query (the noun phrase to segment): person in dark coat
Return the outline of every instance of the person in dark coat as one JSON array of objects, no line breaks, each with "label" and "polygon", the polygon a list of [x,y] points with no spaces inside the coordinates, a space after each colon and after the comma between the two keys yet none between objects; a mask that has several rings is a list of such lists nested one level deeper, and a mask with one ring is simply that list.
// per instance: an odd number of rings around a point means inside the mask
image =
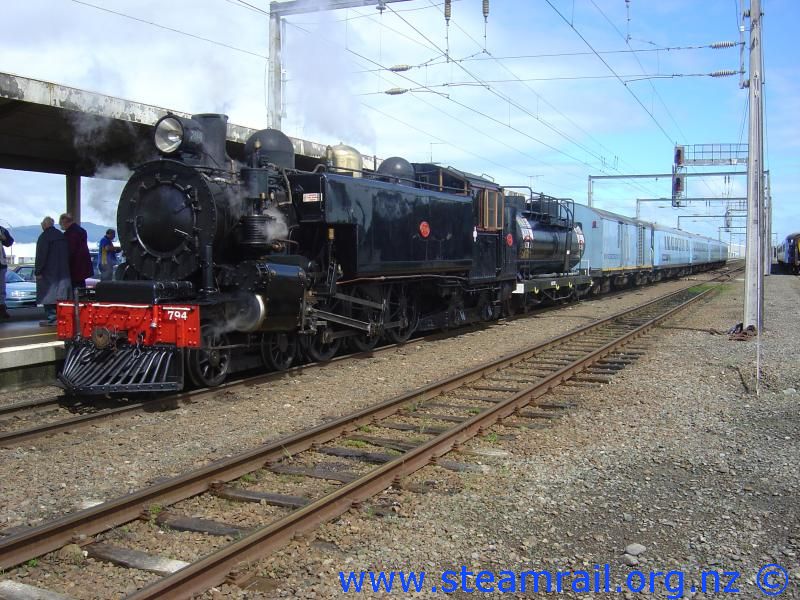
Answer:
[{"label": "person in dark coat", "polygon": [[7,308],[5,303],[6,299],[6,288],[5,277],[7,273],[7,269],[8,265],[4,247],[9,247],[13,244],[14,240],[10,232],[5,228],[0,225],[0,320],[7,320],[11,318],[10,314],[7,312]]},{"label": "person in dark coat", "polygon": [[59,219],[59,224],[64,233],[68,246],[68,258],[71,282],[73,288],[81,287],[85,287],[86,283],[85,280],[93,275],[93,267],[87,241],[88,238],[86,230],[76,223],[73,218],[69,213],[63,213]]},{"label": "person in dark coat", "polygon": [[58,300],[71,298],[71,290],[67,240],[64,235],[54,227],[54,220],[48,216],[43,219],[41,225],[43,231],[37,241],[35,267],[34,271],[37,285],[37,301],[44,306],[46,320],[40,322],[40,326],[51,326],[56,324],[56,304]]}]

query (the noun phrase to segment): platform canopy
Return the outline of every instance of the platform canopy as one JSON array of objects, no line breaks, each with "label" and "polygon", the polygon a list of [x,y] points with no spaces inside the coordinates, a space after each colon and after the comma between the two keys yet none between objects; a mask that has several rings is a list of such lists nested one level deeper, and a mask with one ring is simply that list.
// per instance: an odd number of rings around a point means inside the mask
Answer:
[{"label": "platform canopy", "polygon": [[[158,119],[169,113],[185,116],[190,115],[179,111],[140,103],[93,92],[0,72],[0,168],[79,176],[93,176],[105,166],[122,165],[131,168],[155,156],[151,141],[152,128]],[[298,168],[312,168],[324,154],[326,146],[306,140],[291,138],[295,148]],[[256,129],[229,123],[227,150],[233,159],[241,159],[245,141]]]}]

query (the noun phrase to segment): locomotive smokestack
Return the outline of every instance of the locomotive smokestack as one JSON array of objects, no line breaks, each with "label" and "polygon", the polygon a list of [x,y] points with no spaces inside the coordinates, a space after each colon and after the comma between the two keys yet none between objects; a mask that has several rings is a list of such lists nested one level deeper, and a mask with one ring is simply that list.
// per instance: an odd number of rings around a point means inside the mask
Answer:
[{"label": "locomotive smokestack", "polygon": [[227,115],[213,113],[201,114],[193,115],[192,119],[198,122],[204,131],[203,150],[205,155],[203,159],[210,167],[223,168],[230,164],[230,159],[227,154],[226,150],[227,124],[228,119]]}]

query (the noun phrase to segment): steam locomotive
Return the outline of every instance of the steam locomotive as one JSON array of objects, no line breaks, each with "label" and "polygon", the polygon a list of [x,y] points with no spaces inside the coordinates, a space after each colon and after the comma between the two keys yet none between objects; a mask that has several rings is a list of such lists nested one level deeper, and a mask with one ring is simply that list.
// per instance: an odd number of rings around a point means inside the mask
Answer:
[{"label": "steam locomotive", "polygon": [[374,172],[364,171],[357,154],[346,147],[329,148],[326,159],[311,170],[296,169],[293,144],[281,131],[267,129],[256,132],[244,143],[245,164],[235,164],[226,154],[226,115],[201,114],[186,118],[167,114],[154,127],[154,144],[161,156],[138,167],[124,188],[118,205],[117,231],[127,262],[112,280],[58,304],[58,334],[66,343],[66,359],[59,379],[68,392],[82,395],[182,390],[187,379],[196,386],[217,386],[234,370],[260,366],[285,370],[301,359],[320,361],[331,359],[343,345],[367,351],[383,339],[405,341],[416,331],[452,327],[478,320],[491,320],[522,305],[587,292],[593,280],[568,273],[580,259],[585,244],[580,229],[574,225],[572,202],[505,189],[485,178],[434,164],[412,164],[399,157],[386,158]]},{"label": "steam locomotive", "polygon": [[726,247],[712,240],[585,207],[520,188],[501,187],[489,179],[436,164],[409,162],[401,157],[386,158],[374,172],[363,168],[359,154],[349,147],[329,148],[324,161],[299,169],[291,140],[278,130],[257,130],[244,144],[244,162],[234,163],[226,152],[227,116],[201,113],[188,118],[167,114],[154,127],[154,145],[161,156],[138,167],[123,189],[118,206],[117,231],[127,261],[112,281],[102,283],[58,304],[58,335],[65,340],[66,358],[59,378],[68,393],[86,395],[175,391],[189,383],[201,387],[219,386],[232,371],[251,368],[288,369],[298,360],[326,361],[343,347],[367,351],[383,340],[405,342],[415,332],[453,327],[599,291],[688,273],[725,262]]}]

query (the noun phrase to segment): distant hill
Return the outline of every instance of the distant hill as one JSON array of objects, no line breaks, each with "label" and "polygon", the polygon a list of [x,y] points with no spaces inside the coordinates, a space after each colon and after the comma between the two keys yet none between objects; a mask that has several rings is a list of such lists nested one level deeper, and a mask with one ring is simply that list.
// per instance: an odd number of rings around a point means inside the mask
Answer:
[{"label": "distant hill", "polygon": [[[42,232],[41,225],[29,225],[15,227],[10,230],[16,243],[35,243]],[[104,225],[100,225],[89,222],[84,222],[80,224],[87,232],[88,244],[93,247],[104,235],[107,229],[116,227]]]}]

